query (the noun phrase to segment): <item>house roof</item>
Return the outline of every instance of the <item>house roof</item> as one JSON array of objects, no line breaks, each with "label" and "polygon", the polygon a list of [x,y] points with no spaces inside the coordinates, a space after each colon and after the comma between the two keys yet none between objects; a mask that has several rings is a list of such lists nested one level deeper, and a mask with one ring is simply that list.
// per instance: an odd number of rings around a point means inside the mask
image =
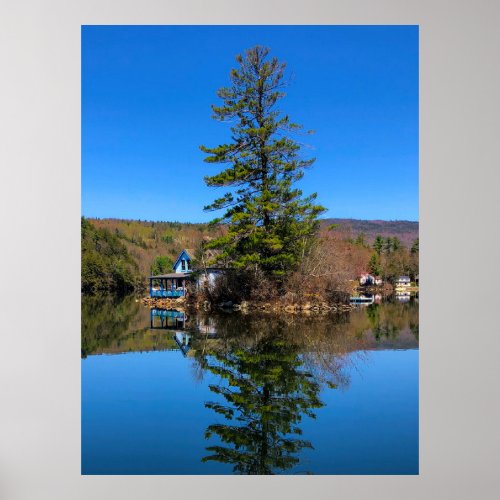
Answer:
[{"label": "house roof", "polygon": [[399,280],[410,281],[410,280],[409,276],[401,276],[400,275]]},{"label": "house roof", "polygon": [[169,278],[167,279],[174,278],[182,278],[187,277],[191,274],[189,273],[167,273],[169,274],[165,274],[150,276],[149,279],[162,279]]},{"label": "house roof", "polygon": [[187,256],[190,260],[194,260],[194,250],[192,249],[183,249],[180,253],[178,257],[173,265],[173,269],[175,269],[180,261],[183,254],[186,254]]}]

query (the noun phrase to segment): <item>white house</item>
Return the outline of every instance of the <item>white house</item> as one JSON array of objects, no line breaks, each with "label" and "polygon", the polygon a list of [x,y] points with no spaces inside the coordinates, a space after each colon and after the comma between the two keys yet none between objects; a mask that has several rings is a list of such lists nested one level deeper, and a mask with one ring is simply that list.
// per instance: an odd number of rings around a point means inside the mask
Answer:
[{"label": "white house", "polygon": [[360,275],[359,281],[360,285],[365,286],[369,286],[375,284],[375,277],[369,274],[365,273],[364,273]]},{"label": "white house", "polygon": [[381,278],[367,273],[362,273],[359,279],[360,286],[364,286],[381,285],[383,282]]},{"label": "white house", "polygon": [[410,287],[411,283],[410,277],[408,276],[399,276],[399,277],[396,281],[396,287],[402,288],[403,287]]},{"label": "white house", "polygon": [[209,288],[214,287],[217,277],[223,274],[224,270],[219,268],[215,268],[211,267],[213,268],[208,268],[201,270],[196,282],[197,289],[206,286]]}]

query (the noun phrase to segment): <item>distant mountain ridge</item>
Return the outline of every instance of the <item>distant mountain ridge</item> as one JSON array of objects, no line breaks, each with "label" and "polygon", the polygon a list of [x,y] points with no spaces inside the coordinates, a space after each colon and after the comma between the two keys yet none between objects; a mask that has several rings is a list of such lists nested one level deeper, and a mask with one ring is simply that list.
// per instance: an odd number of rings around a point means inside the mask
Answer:
[{"label": "distant mountain ridge", "polygon": [[419,221],[393,220],[389,221],[385,220],[369,220],[351,219],[330,218],[321,220],[321,227],[324,228],[335,223],[341,229],[351,232],[354,238],[362,233],[365,235],[367,242],[372,243],[376,236],[380,235],[384,237],[396,237],[406,246],[410,246],[419,236]]}]

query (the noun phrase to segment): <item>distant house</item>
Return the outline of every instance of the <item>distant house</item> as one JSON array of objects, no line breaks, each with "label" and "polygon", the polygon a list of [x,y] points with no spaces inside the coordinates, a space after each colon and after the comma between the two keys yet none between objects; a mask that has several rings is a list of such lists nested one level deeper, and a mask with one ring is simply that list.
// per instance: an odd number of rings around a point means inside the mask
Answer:
[{"label": "distant house", "polygon": [[367,286],[374,285],[375,283],[375,277],[367,273],[362,273],[359,279],[360,286]]},{"label": "distant house", "polygon": [[361,286],[366,286],[381,285],[383,282],[381,278],[367,273],[362,273],[359,279],[359,282]]},{"label": "distant house", "polygon": [[212,267],[208,267],[208,268],[201,270],[199,275],[196,281],[196,285],[198,289],[206,286],[206,287],[210,288],[214,286],[216,281],[217,277],[222,275],[225,271],[225,269]]},{"label": "distant house", "polygon": [[408,287],[411,285],[411,281],[409,276],[399,276],[395,283],[396,287]]},{"label": "distant house", "polygon": [[193,271],[198,271],[196,281],[196,287],[199,288],[203,286],[213,286],[215,282],[216,277],[220,275],[224,270],[220,268],[209,267],[205,268],[200,268],[195,265],[194,256],[195,252],[191,249],[182,249],[173,266],[173,273],[151,276],[149,277],[150,287],[150,297],[173,298],[184,297],[186,294],[186,284],[188,279]]}]

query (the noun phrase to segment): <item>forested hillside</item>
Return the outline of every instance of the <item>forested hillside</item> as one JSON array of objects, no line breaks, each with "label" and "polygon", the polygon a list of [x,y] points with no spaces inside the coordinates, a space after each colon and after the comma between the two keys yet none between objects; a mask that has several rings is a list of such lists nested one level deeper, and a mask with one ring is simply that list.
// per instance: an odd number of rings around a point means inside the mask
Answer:
[{"label": "forested hillside", "polygon": [[81,268],[81,288],[83,293],[96,293],[104,291],[113,291],[119,293],[124,293],[142,287],[143,280],[137,263],[129,253],[127,248],[119,237],[106,229],[96,227],[86,219],[82,217],[81,224],[81,249],[82,253]]},{"label": "forested hillside", "polygon": [[[225,229],[201,223],[160,222],[114,219],[88,219],[82,218],[82,292],[93,292],[104,290],[127,291],[145,285],[147,276],[151,273],[169,272],[173,262],[183,248],[197,249],[202,241],[217,237]],[[331,266],[344,280],[353,279],[362,272],[379,270],[379,274],[388,278],[399,273],[415,274],[418,270],[418,244],[415,250],[415,242],[418,238],[418,222],[402,221],[370,221],[346,219],[323,219],[321,226],[322,243],[316,256],[320,266]],[[377,234],[383,238],[380,242],[381,248],[373,248]]]},{"label": "forested hillside", "polygon": [[214,238],[221,230],[206,224],[145,221],[114,219],[87,219],[97,228],[107,230],[122,242],[130,255],[138,265],[138,269],[142,276],[149,276],[150,272],[170,272],[172,264],[182,249],[188,248],[192,249],[198,247],[204,238]]},{"label": "forested hillside", "polygon": [[325,227],[332,224],[336,224],[340,228],[352,232],[353,238],[363,234],[367,243],[372,244],[377,236],[379,235],[385,238],[390,237],[395,237],[399,239],[404,246],[410,248],[413,243],[419,236],[419,223],[415,221],[408,221],[398,220],[394,221],[374,220],[342,219],[332,219],[322,219],[322,226]]}]

